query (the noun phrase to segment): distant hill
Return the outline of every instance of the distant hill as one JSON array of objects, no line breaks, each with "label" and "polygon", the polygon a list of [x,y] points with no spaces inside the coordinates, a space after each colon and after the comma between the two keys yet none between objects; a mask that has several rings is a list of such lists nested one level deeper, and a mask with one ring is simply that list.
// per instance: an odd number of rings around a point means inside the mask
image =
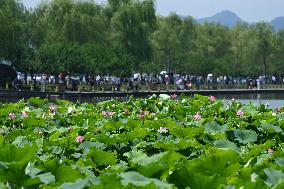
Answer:
[{"label": "distant hill", "polygon": [[[237,23],[247,23],[247,22],[241,19],[238,15],[233,12],[226,10],[209,17],[198,19],[197,20],[198,23],[214,23],[229,27],[233,27],[237,25]],[[284,30],[284,17],[278,17],[274,19],[270,22],[270,23],[275,30],[277,32],[281,30]],[[183,19],[187,17],[188,16],[179,16]],[[254,23],[249,23],[252,24]]]},{"label": "distant hill", "polygon": [[278,17],[274,19],[270,22],[271,24],[274,28],[276,32],[277,32],[284,29],[284,17]]},{"label": "distant hill", "polygon": [[233,27],[237,25],[237,23],[241,23],[244,22],[241,18],[234,13],[230,11],[223,11],[221,12],[216,14],[210,17],[208,17],[196,20],[200,23],[218,23],[225,26],[229,27]]}]

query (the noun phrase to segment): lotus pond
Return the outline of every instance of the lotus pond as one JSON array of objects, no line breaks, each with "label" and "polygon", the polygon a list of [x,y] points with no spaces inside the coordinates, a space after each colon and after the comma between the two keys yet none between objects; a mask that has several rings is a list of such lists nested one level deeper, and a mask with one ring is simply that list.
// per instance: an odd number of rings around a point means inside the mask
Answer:
[{"label": "lotus pond", "polygon": [[143,99],[130,98],[126,103],[113,100],[94,104],[82,103],[73,103],[61,100],[52,103],[38,98],[31,98],[27,102],[21,101],[14,103],[0,104],[0,188],[6,188],[76,189],[91,188],[97,189],[135,188],[160,189],[183,188],[200,189],[215,188],[222,189],[253,188],[258,189],[271,188],[280,189],[284,188],[284,115],[283,108],[270,109],[265,105],[242,104],[236,100],[228,101],[219,101],[212,97],[201,96],[197,95],[192,98],[162,95]]}]

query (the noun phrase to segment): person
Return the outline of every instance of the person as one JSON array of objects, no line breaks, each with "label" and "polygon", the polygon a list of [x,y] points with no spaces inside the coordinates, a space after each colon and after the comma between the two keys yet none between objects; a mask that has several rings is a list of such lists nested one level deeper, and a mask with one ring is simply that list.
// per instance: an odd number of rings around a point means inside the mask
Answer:
[{"label": "person", "polygon": [[18,79],[16,79],[12,81],[12,88],[15,90],[19,90],[18,83]]},{"label": "person", "polygon": [[180,90],[184,90],[185,86],[184,84],[184,80],[181,78],[176,81],[177,89]]},{"label": "person", "polygon": [[128,88],[129,90],[133,90],[134,89],[133,82],[131,78],[129,78],[128,83]]},{"label": "person", "polygon": [[21,91],[22,89],[22,85],[24,81],[21,79],[17,79],[18,89],[18,91]]},{"label": "person", "polygon": [[188,81],[186,84],[187,89],[191,90],[192,88],[192,82]]},{"label": "person", "polygon": [[134,77],[133,81],[134,79],[133,86],[134,90],[137,91],[139,90],[141,81],[141,74],[140,73],[136,73],[136,75],[135,73],[133,79]]},{"label": "person", "polygon": [[115,81],[115,91],[120,91],[121,83],[121,79],[120,78],[116,78]]},{"label": "person", "polygon": [[47,81],[47,76],[44,72],[44,74],[42,74],[41,81],[41,92],[45,92],[46,85]]},{"label": "person", "polygon": [[91,76],[89,81],[90,85],[93,89],[94,86],[95,88],[96,82],[95,76]]},{"label": "person", "polygon": [[170,81],[169,75],[166,74],[165,77],[165,84],[168,85],[169,85]]},{"label": "person", "polygon": [[259,91],[261,87],[260,85],[261,85],[259,77],[257,80],[256,78],[256,86]]},{"label": "person", "polygon": [[65,90],[65,77],[63,73],[60,73],[58,77],[59,81],[58,80],[59,84],[59,90],[60,92],[64,92]]},{"label": "person", "polygon": [[75,80],[77,79],[71,77],[71,79],[72,91],[74,91],[78,90],[79,80]]},{"label": "person", "polygon": [[199,77],[197,77],[196,80],[196,84],[197,90],[199,90],[201,82],[201,78]]}]

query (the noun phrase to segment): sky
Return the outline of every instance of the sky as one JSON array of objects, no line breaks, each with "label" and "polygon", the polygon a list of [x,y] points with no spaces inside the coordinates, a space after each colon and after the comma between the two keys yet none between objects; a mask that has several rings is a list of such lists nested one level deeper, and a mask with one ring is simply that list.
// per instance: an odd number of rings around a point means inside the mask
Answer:
[{"label": "sky", "polygon": [[[245,21],[249,22],[266,21],[270,21],[275,18],[279,16],[284,16],[284,0],[156,0],[156,4],[157,14],[165,16],[171,12],[175,12],[180,15],[187,16],[192,16],[195,18],[202,18],[214,15],[215,14],[224,10],[229,10],[236,13],[237,15]],[[34,7],[42,1],[40,0],[22,0],[27,7]],[[106,0],[95,0],[96,2],[101,3],[106,2]]]}]

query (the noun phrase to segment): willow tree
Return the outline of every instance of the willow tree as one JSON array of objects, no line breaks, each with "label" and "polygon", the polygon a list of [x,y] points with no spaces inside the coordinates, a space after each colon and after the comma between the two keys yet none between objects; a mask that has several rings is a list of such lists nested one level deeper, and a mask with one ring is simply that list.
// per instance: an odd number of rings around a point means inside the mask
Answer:
[{"label": "willow tree", "polygon": [[232,45],[230,50],[231,50],[232,55],[230,68],[231,72],[228,74],[232,74],[235,76],[239,76],[245,73],[246,67],[248,65],[248,61],[249,59],[247,55],[251,53],[249,52],[254,48],[249,48],[249,46],[251,39],[249,33],[249,29],[247,24],[239,23],[235,27],[230,30]]},{"label": "willow tree", "polygon": [[272,73],[276,75],[276,76],[280,76],[283,77],[284,75],[284,40],[284,30],[277,32],[273,45],[273,46],[272,67]]},{"label": "willow tree", "polygon": [[154,32],[152,36],[153,44],[155,48],[155,61],[160,64],[162,68],[168,70],[166,71],[171,72],[174,71],[172,70],[177,68],[177,63],[180,62],[179,56],[182,51],[182,47],[181,44],[183,39],[180,38],[182,29],[182,25],[183,21],[182,20],[179,16],[175,14],[171,14],[170,16],[166,17],[160,17],[159,20],[158,25],[158,29]]},{"label": "willow tree", "polygon": [[[59,70],[65,72],[76,72],[81,73],[83,72],[91,74],[92,69],[86,69],[89,68],[98,68],[94,71],[99,71],[100,65],[104,63],[100,61],[93,61],[101,59],[102,54],[101,52],[111,46],[108,41],[106,18],[102,14],[103,8],[91,0],[53,0],[42,4],[37,7],[34,12],[33,17],[35,20],[34,29],[32,33],[32,40],[36,47],[41,50],[38,58],[42,65],[49,64],[53,62],[63,64],[58,66]],[[84,51],[84,55],[87,57],[94,57],[92,58],[86,58],[86,61],[81,56],[80,51]],[[51,50],[54,48],[61,51],[58,55]],[[55,54],[56,61],[49,61],[54,54]],[[88,52],[83,46],[88,43]],[[45,49],[47,52],[47,56],[44,56]],[[80,62],[76,56],[82,58]],[[89,56],[86,52],[92,53]]]},{"label": "willow tree", "polygon": [[195,63],[193,67],[195,73],[206,76],[208,73],[212,73],[215,75],[223,74],[227,74],[228,70],[228,64],[230,61],[230,57],[231,41],[229,33],[229,28],[219,25],[206,23],[198,26],[197,29],[196,48],[192,56],[192,58]]},{"label": "willow tree", "polygon": [[254,28],[257,39],[257,60],[262,64],[263,68],[263,74],[266,75],[267,73],[268,66],[272,53],[272,48],[273,32],[272,28],[270,24],[263,22],[259,22],[261,23],[257,23]]},{"label": "willow tree", "polygon": [[[37,18],[38,26],[44,26],[45,30],[45,34],[43,37],[45,42],[76,42],[82,44],[88,42],[104,42],[106,27],[105,21],[101,15],[102,13],[102,8],[98,5],[97,5],[92,1],[61,0],[60,0],[54,0],[47,3],[42,3],[35,11],[35,15]],[[43,28],[37,28],[36,29],[40,30]]]},{"label": "willow tree", "polygon": [[136,0],[122,0],[117,3],[109,5],[115,6],[115,11],[111,20],[112,38],[115,43],[116,49],[120,51],[124,48],[124,56],[128,56],[128,63],[132,63],[131,67],[133,68],[133,71],[140,71],[140,64],[144,62],[150,61],[152,56],[152,50],[150,40],[150,35],[153,31],[156,24],[155,5],[153,0],[146,0],[142,1]]},{"label": "willow tree", "polygon": [[23,5],[17,1],[15,0],[1,0],[0,3],[0,58],[8,59],[13,62],[13,63],[18,61],[17,57],[17,53],[21,51],[21,48],[25,45],[23,37],[24,35],[25,10]]}]

